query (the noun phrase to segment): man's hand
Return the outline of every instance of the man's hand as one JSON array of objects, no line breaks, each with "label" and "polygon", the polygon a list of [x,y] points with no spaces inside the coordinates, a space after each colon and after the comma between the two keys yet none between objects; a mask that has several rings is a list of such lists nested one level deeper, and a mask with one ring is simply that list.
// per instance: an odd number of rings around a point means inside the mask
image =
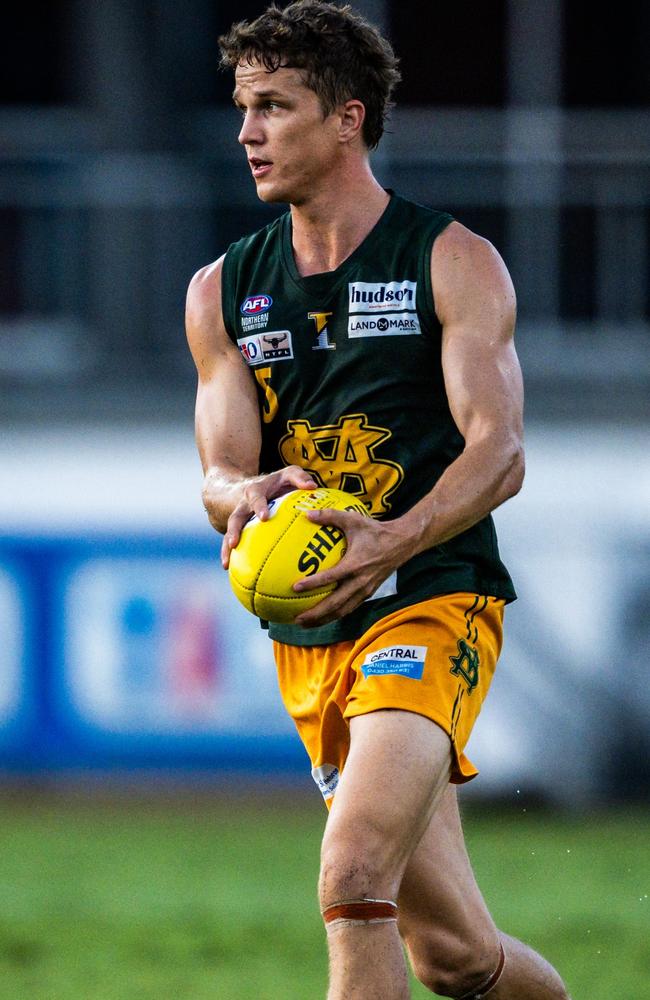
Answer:
[{"label": "man's hand", "polygon": [[[241,480],[232,484],[232,488],[239,494],[239,499],[229,518],[221,549],[221,558],[224,568],[228,569],[231,550],[238,544],[242,528],[253,514],[264,522],[269,516],[268,501],[283,495],[295,489],[316,489],[318,485],[308,472],[297,466],[289,466],[269,474]],[[203,494],[204,504],[209,515],[211,484],[208,474]],[[211,488],[223,495],[223,484],[215,482]]]},{"label": "man's hand", "polygon": [[344,532],[347,542],[346,554],[335,567],[310,576],[294,585],[294,590],[302,593],[336,582],[336,589],[313,608],[299,615],[295,623],[305,627],[311,627],[323,625],[347,615],[376,591],[383,581],[410,556],[409,541],[399,520],[380,522],[357,513],[327,509],[308,512],[307,517],[316,524],[334,525]]}]

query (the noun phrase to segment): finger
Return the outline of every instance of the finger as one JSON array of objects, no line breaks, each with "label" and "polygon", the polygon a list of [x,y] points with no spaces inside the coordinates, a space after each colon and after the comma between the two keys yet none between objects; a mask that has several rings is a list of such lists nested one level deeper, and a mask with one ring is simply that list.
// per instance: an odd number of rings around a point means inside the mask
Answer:
[{"label": "finger", "polygon": [[332,525],[339,528],[345,532],[351,528],[360,520],[365,520],[362,515],[347,511],[343,511],[335,508],[326,508],[317,510],[310,510],[306,512],[307,518],[314,523],[321,524]]},{"label": "finger", "polygon": [[[350,603],[354,606],[361,603],[365,595],[365,590],[360,586],[356,577],[352,576],[336,586],[334,590],[311,608],[303,613],[311,618],[320,618],[331,613],[338,617],[338,612]],[[325,572],[317,575],[325,577]]]},{"label": "finger", "polygon": [[312,627],[336,620],[359,604],[362,599],[360,595],[356,596],[356,591],[353,584],[346,588],[339,588],[312,608],[302,613],[295,619],[295,623],[304,627]]},{"label": "finger", "polygon": [[354,591],[349,598],[341,603],[333,604],[329,604],[325,607],[323,607],[324,602],[319,603],[315,608],[310,610],[309,614],[313,615],[313,619],[307,621],[306,627],[313,627],[328,624],[332,622],[343,618],[348,615],[358,607],[365,600],[365,596]]},{"label": "finger", "polygon": [[309,473],[297,466],[290,466],[283,469],[266,477],[267,494],[269,499],[274,499],[283,495],[294,489],[314,489],[318,488],[319,484]]},{"label": "finger", "polygon": [[221,559],[222,565],[224,569],[228,569],[230,557],[231,547],[229,543],[229,539],[227,533],[223,538],[221,548]]},{"label": "finger", "polygon": [[280,487],[275,495],[279,496],[283,493],[287,493],[290,489],[299,490],[313,490],[318,489],[318,484],[314,478],[309,473],[304,470],[292,465],[282,470],[280,481]]},{"label": "finger", "polygon": [[308,471],[296,466],[291,466],[283,470],[285,481],[296,488],[305,489],[313,489],[318,487],[318,484]]},{"label": "finger", "polygon": [[238,544],[240,536],[239,532],[228,528],[222,542],[221,555],[222,564],[226,570],[229,568],[230,559],[232,551]]},{"label": "finger", "polygon": [[267,498],[263,494],[259,494],[250,498],[250,508],[260,521],[267,521],[269,517],[269,510]]},{"label": "finger", "polygon": [[241,532],[244,526],[251,519],[251,508],[245,501],[237,506],[228,519],[224,543],[230,550],[234,549],[240,540]]},{"label": "finger", "polygon": [[[313,607],[296,618],[296,623],[308,627],[330,623],[347,615],[375,593],[378,584],[373,585],[369,581],[363,582],[357,574],[353,574],[349,580],[340,584],[333,592]],[[334,567],[328,574],[334,574],[339,567]],[[327,574],[323,573],[319,575],[322,579]]]},{"label": "finger", "polygon": [[341,570],[341,562],[335,566],[328,569],[303,578],[297,581],[293,586],[294,592],[306,592],[328,586],[335,582],[338,585],[340,581],[351,575],[353,571],[350,571],[344,564]]}]

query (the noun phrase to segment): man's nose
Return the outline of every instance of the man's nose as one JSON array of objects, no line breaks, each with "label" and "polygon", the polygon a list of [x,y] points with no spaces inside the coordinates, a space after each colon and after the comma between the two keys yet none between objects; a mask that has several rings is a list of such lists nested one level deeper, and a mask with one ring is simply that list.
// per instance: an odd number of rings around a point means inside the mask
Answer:
[{"label": "man's nose", "polygon": [[245,145],[253,143],[258,144],[263,141],[263,132],[259,119],[249,111],[244,115],[242,126],[238,138],[240,144]]}]

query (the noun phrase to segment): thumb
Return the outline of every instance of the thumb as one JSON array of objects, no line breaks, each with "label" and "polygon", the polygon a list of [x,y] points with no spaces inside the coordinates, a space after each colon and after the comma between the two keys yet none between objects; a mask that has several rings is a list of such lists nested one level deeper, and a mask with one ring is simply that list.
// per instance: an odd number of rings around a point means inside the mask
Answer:
[{"label": "thumb", "polygon": [[318,484],[310,474],[307,471],[301,470],[295,474],[294,482],[304,488],[317,488]]}]

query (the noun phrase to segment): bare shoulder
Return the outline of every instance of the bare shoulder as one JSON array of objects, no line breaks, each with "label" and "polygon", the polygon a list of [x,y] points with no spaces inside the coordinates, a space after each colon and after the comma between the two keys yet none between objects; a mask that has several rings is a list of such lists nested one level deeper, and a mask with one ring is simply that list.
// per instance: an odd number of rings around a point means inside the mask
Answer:
[{"label": "bare shoulder", "polygon": [[192,278],[188,288],[186,304],[186,316],[189,322],[199,325],[207,320],[222,319],[221,300],[221,276],[225,255],[223,255],[214,262],[199,269]]},{"label": "bare shoulder", "polygon": [[474,315],[499,321],[512,332],[516,311],[516,298],[510,275],[499,253],[488,240],[476,234],[458,222],[453,222],[434,241],[431,258],[431,273],[436,311],[444,326],[464,318],[468,319]]},{"label": "bare shoulder", "polygon": [[186,301],[186,332],[189,346],[200,374],[209,374],[215,360],[221,355],[234,349],[226,331],[223,319],[222,305],[221,279],[224,256],[196,272],[189,284]]}]

